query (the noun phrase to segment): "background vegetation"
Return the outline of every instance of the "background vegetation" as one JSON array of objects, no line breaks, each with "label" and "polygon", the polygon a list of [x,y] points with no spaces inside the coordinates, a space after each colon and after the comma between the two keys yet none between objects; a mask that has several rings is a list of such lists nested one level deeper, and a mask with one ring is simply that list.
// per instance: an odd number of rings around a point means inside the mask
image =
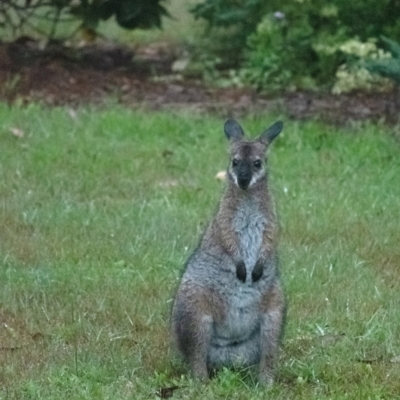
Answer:
[{"label": "background vegetation", "polygon": [[[289,305],[287,325],[275,384],[269,388],[258,388],[254,371],[223,371],[206,386],[194,381],[170,347],[169,321],[170,306],[185,262],[214,211],[224,185],[214,176],[227,165],[222,118],[187,109],[165,112],[134,111],[115,105],[117,95],[110,90],[110,99],[100,107],[45,107],[32,103],[28,90],[22,101],[0,106],[0,399],[147,399],[151,398],[214,399],[394,399],[400,391],[400,262],[398,214],[400,193],[400,126],[387,126],[382,122],[349,123],[339,128],[315,121],[299,122],[282,115],[248,115],[240,121],[248,132],[256,134],[278,118],[285,120],[285,129],[271,149],[269,164],[271,185],[277,205],[281,230],[280,251],[282,276]],[[184,65],[180,77],[202,78],[212,85],[252,85],[261,91],[292,90],[300,88],[331,90],[339,94],[349,90],[391,90],[391,83],[370,73],[400,82],[398,3],[393,1],[331,1],[304,0],[264,1],[189,0],[155,1],[148,13],[140,1],[70,1],[13,0],[0,2],[1,39],[27,34],[48,43],[68,39],[71,46],[105,37],[130,45],[173,46]],[[13,92],[24,75],[1,69],[5,91]],[[59,83],[83,85],[66,73]],[[54,64],[35,78],[44,79],[57,68]],[[161,23],[166,30],[142,30]],[[241,91],[226,91],[226,97],[240,96]],[[179,84],[165,87],[181,91]],[[136,85],[125,90],[135,92]]]},{"label": "background vegetation", "polygon": [[[365,123],[342,129],[311,123],[286,122],[284,133],[272,147],[269,161],[271,182],[280,218],[282,275],[289,303],[286,333],[279,365],[277,383],[269,389],[258,388],[251,371],[238,372],[224,371],[207,386],[193,382],[171,350],[168,323],[172,298],[184,263],[214,211],[223,185],[213,177],[227,164],[221,119],[182,112],[176,114],[135,112],[113,106],[106,110],[27,107],[10,109],[4,105],[0,107],[1,128],[0,201],[0,398],[37,399],[67,398],[72,399],[146,399],[168,394],[167,388],[175,388],[174,398],[239,399],[393,399],[400,391],[400,347],[399,250],[400,234],[397,217],[400,188],[399,136],[397,129]],[[273,116],[246,117],[242,122],[248,132],[258,133],[277,118]]]},{"label": "background vegetation", "polygon": [[161,27],[161,17],[168,14],[162,0],[7,0],[0,3],[0,27],[11,32],[15,36],[31,31],[40,33],[50,39],[62,37],[64,31],[56,31],[60,24],[68,24],[74,33],[76,26],[79,30],[94,34],[100,22],[113,18],[120,27],[127,29]]},{"label": "background vegetation", "polygon": [[[363,0],[352,1],[334,0],[328,3],[323,0],[238,0],[176,0],[170,4],[162,0],[145,1],[141,0],[11,0],[0,3],[0,25],[4,37],[26,33],[39,32],[52,39],[65,39],[74,34],[89,40],[94,40],[99,32],[106,37],[121,37],[125,34],[114,35],[116,26],[135,31],[167,25],[180,32],[174,37],[187,48],[182,57],[186,58],[184,75],[191,77],[200,77],[214,85],[227,86],[237,86],[250,85],[262,91],[293,90],[299,89],[318,90],[332,90],[336,93],[358,90],[389,90],[393,87],[386,81],[370,74],[380,73],[377,69],[365,68],[366,63],[377,60],[385,65],[395,65],[395,75],[400,75],[400,68],[397,62],[393,64],[392,53],[386,50],[384,36],[394,41],[400,41],[400,24],[397,17],[400,12],[400,5],[397,1]],[[135,38],[155,37],[154,31],[146,35],[128,35],[129,41]],[[196,25],[187,14],[189,10],[200,23]],[[180,29],[183,18],[187,23],[183,33]]]},{"label": "background vegetation", "polygon": [[[382,56],[374,52],[358,54],[357,49],[367,42],[382,45],[380,38],[384,35],[398,39],[400,35],[400,25],[397,17],[400,5],[392,1],[350,1],[336,0],[328,2],[321,0],[290,0],[280,1],[246,0],[235,2],[228,0],[206,0],[193,8],[194,16],[207,20],[211,28],[226,29],[221,37],[220,47],[216,47],[216,51],[222,58],[239,59],[241,66],[237,74],[242,82],[253,83],[258,89],[284,89],[332,87],[335,81],[338,68],[358,56],[362,58],[374,58]],[[354,87],[349,86],[349,90],[368,87],[368,75]],[[346,51],[346,45],[349,41],[358,43],[353,52]],[[349,75],[357,75],[362,67],[357,66]],[[341,91],[346,91],[346,85],[342,85]],[[379,87],[380,81],[374,87]]]}]

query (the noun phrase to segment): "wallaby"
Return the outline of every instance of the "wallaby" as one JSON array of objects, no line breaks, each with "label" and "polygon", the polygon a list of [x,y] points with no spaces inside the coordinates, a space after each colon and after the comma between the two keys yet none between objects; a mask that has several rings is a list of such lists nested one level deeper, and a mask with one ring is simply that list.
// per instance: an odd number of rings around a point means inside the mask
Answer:
[{"label": "wallaby", "polygon": [[229,119],[223,128],[230,142],[230,162],[227,173],[227,189],[220,202],[217,213],[209,225],[198,247],[187,261],[185,270],[175,298],[172,313],[172,330],[176,345],[188,363],[194,376],[202,380],[207,380],[211,371],[225,367],[244,367],[259,364],[259,382],[264,383],[273,383],[274,369],[284,322],[285,303],[278,272],[277,252],[277,226],[273,203],[267,186],[266,153],[269,145],[282,130],[283,122],[276,122],[255,140],[247,140],[241,127],[235,120]]}]

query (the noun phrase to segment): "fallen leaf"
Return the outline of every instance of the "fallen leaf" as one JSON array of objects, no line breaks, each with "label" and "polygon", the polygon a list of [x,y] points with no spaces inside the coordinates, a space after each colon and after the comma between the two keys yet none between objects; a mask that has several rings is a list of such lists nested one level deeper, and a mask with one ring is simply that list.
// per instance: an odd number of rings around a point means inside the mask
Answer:
[{"label": "fallen leaf", "polygon": [[92,43],[96,40],[97,36],[97,32],[94,29],[85,27],[81,29],[81,33],[83,40],[87,43]]},{"label": "fallen leaf", "polygon": [[70,108],[68,108],[67,111],[68,113],[71,118],[71,119],[76,120],[77,120],[77,113],[74,109]]},{"label": "fallen leaf", "polygon": [[162,152],[162,156],[165,158],[167,158],[171,157],[174,153],[173,151],[167,149]]},{"label": "fallen leaf", "polygon": [[10,352],[21,349],[26,346],[15,346],[11,347],[0,347],[0,351],[12,351]]},{"label": "fallen leaf", "polygon": [[179,183],[177,180],[172,179],[168,179],[166,180],[158,183],[158,186],[163,188],[176,187],[180,184]]},{"label": "fallen leaf", "polygon": [[396,356],[390,359],[390,362],[393,363],[400,363],[400,355],[399,355],[397,356]]},{"label": "fallen leaf", "polygon": [[22,130],[18,128],[13,127],[11,128],[10,129],[11,133],[15,136],[19,138],[20,138],[24,137],[24,133],[23,130]]},{"label": "fallen leaf", "polygon": [[216,174],[215,178],[218,180],[222,181],[226,180],[227,175],[226,171],[220,171]]},{"label": "fallen leaf", "polygon": [[168,387],[160,388],[160,390],[156,392],[156,395],[162,399],[166,399],[172,397],[175,390],[181,388],[178,386],[171,386],[173,387]]},{"label": "fallen leaf", "polygon": [[14,351],[30,345],[34,343],[32,336],[30,333],[28,328],[24,322],[20,320],[17,316],[12,313],[0,308],[0,351]]},{"label": "fallen leaf", "polygon": [[180,72],[184,71],[187,67],[190,61],[189,59],[179,59],[181,60],[177,60],[172,64],[171,69],[174,72]]},{"label": "fallen leaf", "polygon": [[38,332],[35,333],[31,335],[31,336],[34,341],[36,341],[44,339],[44,335],[42,333]]},{"label": "fallen leaf", "polygon": [[371,357],[369,358],[357,359],[358,362],[369,364],[372,364],[383,361],[383,357]]},{"label": "fallen leaf", "polygon": [[289,339],[289,341],[309,341],[313,340],[313,337],[309,335],[301,335],[299,336],[298,336],[293,339]]},{"label": "fallen leaf", "polygon": [[339,341],[343,339],[345,335],[343,334],[325,334],[327,335],[320,336],[322,346],[325,347],[331,346],[335,344]]}]

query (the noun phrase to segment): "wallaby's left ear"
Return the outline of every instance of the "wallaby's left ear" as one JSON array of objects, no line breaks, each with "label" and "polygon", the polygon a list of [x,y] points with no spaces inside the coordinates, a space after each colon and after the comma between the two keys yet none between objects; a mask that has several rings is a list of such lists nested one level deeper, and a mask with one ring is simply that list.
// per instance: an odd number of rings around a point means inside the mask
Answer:
[{"label": "wallaby's left ear", "polygon": [[279,134],[282,131],[283,127],[283,122],[281,121],[277,121],[271,126],[263,133],[262,133],[260,137],[260,141],[264,143],[271,143]]},{"label": "wallaby's left ear", "polygon": [[229,119],[225,122],[224,129],[225,134],[229,140],[237,140],[241,139],[244,135],[244,133],[242,127],[233,119]]}]

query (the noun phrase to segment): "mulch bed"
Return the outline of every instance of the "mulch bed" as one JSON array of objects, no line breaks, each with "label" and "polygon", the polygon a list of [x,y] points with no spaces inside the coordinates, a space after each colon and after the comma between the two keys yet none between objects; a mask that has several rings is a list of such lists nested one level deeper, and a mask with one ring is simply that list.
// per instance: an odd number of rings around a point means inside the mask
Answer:
[{"label": "mulch bed", "polygon": [[110,44],[72,48],[56,43],[41,49],[39,44],[28,37],[23,37],[12,43],[0,43],[0,99],[12,103],[27,103],[33,101],[51,106],[68,105],[74,107],[91,104],[106,105],[113,101],[130,107],[154,110],[166,110],[189,109],[195,112],[211,112],[223,116],[232,115],[241,116],[247,114],[263,113],[267,111],[282,112],[291,118],[301,120],[315,118],[337,124],[343,124],[350,120],[382,119],[391,124],[399,121],[400,98],[398,91],[390,93],[357,93],[338,95],[304,92],[288,93],[270,96],[258,93],[251,89],[225,88],[225,89],[209,87],[199,81],[189,79],[175,80],[171,67],[177,56],[173,51],[164,50],[161,44],[156,49],[146,48],[133,53],[130,49]]}]

